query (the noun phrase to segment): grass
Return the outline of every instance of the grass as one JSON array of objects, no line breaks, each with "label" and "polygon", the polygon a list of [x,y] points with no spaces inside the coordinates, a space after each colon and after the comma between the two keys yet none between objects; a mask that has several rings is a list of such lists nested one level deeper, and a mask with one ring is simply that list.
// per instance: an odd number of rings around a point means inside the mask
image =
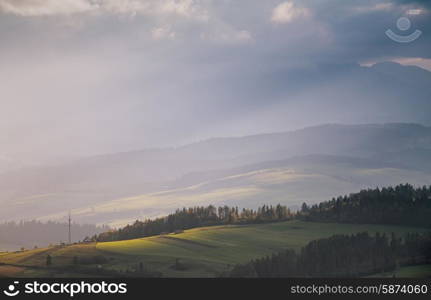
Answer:
[{"label": "grass", "polygon": [[[133,256],[142,260],[147,264],[156,266],[167,276],[195,276],[195,271],[200,274],[205,273],[209,276],[229,269],[230,265],[238,263],[243,263],[255,258],[271,254],[288,248],[298,250],[312,240],[331,236],[335,234],[348,234],[366,231],[371,233],[376,232],[396,233],[401,236],[408,232],[418,231],[417,227],[413,228],[393,226],[371,225],[338,224],[293,221],[287,222],[259,225],[235,226],[222,226],[192,229],[177,235],[160,236],[134,240],[104,243],[97,244],[97,248],[106,252]],[[169,268],[174,262],[175,258],[179,258],[186,264],[192,265],[189,271],[176,272]]]},{"label": "grass", "polygon": [[376,274],[369,277],[386,278],[391,278],[395,276],[397,278],[431,278],[431,264],[426,264],[424,265],[419,265],[402,267],[397,270],[398,271],[392,272],[388,272]]},{"label": "grass", "polygon": [[[179,234],[173,234],[123,241],[75,245],[64,247],[45,248],[22,252],[5,254],[0,257],[0,262],[13,263],[19,265],[36,266],[40,268],[26,268],[17,275],[32,277],[45,276],[68,277],[79,276],[70,272],[56,270],[55,267],[66,267],[72,265],[73,257],[77,256],[81,258],[102,255],[108,259],[107,263],[102,265],[104,269],[123,270],[135,268],[138,263],[142,262],[147,269],[160,271],[165,277],[213,277],[230,269],[232,265],[274,253],[288,248],[298,250],[312,240],[328,237],[337,234],[349,234],[367,231],[371,233],[377,232],[394,233],[401,236],[408,232],[414,232],[425,231],[425,229],[399,226],[369,225],[318,223],[295,221],[278,223],[238,226],[219,226],[191,229]],[[44,267],[47,253],[52,256],[53,266],[50,270]],[[177,258],[187,269],[180,271],[172,269]],[[0,269],[0,275],[9,275]],[[82,267],[95,268],[95,264]]]}]

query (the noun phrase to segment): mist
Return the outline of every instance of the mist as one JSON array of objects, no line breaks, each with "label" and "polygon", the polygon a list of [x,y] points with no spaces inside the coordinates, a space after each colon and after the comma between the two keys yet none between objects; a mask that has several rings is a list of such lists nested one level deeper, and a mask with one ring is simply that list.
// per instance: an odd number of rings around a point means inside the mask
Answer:
[{"label": "mist", "polygon": [[[66,2],[59,7],[48,1],[41,5],[31,0],[16,2],[1,0],[0,5],[0,40],[1,124],[1,156],[21,166],[93,155],[158,147],[177,146],[213,137],[247,135],[268,132],[292,130],[324,123],[359,123],[410,122],[427,123],[422,106],[413,111],[404,97],[396,110],[380,112],[396,93],[388,90],[388,86],[373,86],[371,90],[354,84],[358,75],[352,71],[364,62],[395,61],[413,63],[425,68],[429,65],[429,38],[427,34],[407,48],[385,39],[384,30],[394,26],[398,14],[413,8],[420,9],[421,14],[410,17],[423,32],[430,28],[429,8],[425,4],[413,1],[382,1],[381,6],[375,5],[374,1],[361,1],[353,5],[338,1],[317,4],[313,1],[289,2],[292,6],[283,6],[281,1],[250,2],[242,1],[178,1],[176,5],[168,1],[137,1],[135,6],[116,4],[111,1],[79,1],[73,6]],[[430,90],[414,91],[421,98],[429,96]]]},{"label": "mist", "polygon": [[[431,102],[430,8],[429,2],[404,0],[396,1],[303,1],[123,0],[82,0],[70,1],[0,0],[0,202],[7,208],[0,215],[0,220],[60,220],[71,210],[79,222],[119,225],[135,219],[162,215],[184,205],[223,204],[257,207],[265,199],[269,202],[297,206],[303,201],[313,203],[376,184],[381,186],[406,182],[419,185],[429,183],[429,134]],[[423,34],[415,41],[405,44],[397,43],[384,34],[389,29],[404,35],[420,29]],[[411,26],[408,32],[397,31],[397,20],[402,16],[410,18]],[[385,134],[390,134],[390,147],[372,148]],[[409,147],[393,150],[392,146],[408,142]],[[397,130],[407,133],[408,139],[398,135]],[[341,136],[338,128],[347,128]]]}]

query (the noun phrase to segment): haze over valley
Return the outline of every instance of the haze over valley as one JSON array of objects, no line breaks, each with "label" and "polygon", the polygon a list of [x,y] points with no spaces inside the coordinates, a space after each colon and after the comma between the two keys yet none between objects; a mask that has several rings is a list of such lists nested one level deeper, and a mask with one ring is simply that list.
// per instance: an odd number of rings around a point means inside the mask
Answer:
[{"label": "haze over valley", "polygon": [[[319,1],[271,0],[267,1],[161,0],[82,0],[70,1],[0,0],[0,160],[0,223],[25,220],[66,222],[70,210],[74,222],[93,225],[92,233],[99,232],[95,225],[107,225],[116,228],[141,220],[165,215],[183,207],[208,205],[256,208],[265,204],[282,204],[295,211],[305,202],[309,205],[364,189],[409,183],[415,186],[431,185],[431,107],[430,4],[425,1],[401,0],[367,1]],[[395,30],[400,16],[409,17],[411,30],[420,29],[424,34],[412,43],[399,44],[384,35],[389,28]]]},{"label": "haze over valley", "polygon": [[24,168],[2,174],[0,183],[1,197],[4,208],[1,213],[2,220],[38,219],[43,221],[64,219],[70,209],[76,222],[107,224],[115,227],[139,219],[164,215],[182,207],[213,204],[246,207],[256,207],[262,203],[275,204],[281,203],[297,210],[303,202],[311,204],[365,188],[382,187],[407,182],[419,186],[431,183],[431,128],[414,124],[387,124],[383,125],[323,125],[290,132],[259,135],[235,138],[217,138],[176,148],[146,150],[91,157],[55,166]]}]

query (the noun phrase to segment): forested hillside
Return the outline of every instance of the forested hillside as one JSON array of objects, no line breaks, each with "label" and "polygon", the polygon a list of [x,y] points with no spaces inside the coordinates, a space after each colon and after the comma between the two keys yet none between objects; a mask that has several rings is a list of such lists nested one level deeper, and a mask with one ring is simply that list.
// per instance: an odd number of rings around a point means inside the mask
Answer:
[{"label": "forested hillside", "polygon": [[390,237],[378,233],[373,236],[366,232],[353,235],[336,235],[332,237],[313,241],[306,245],[299,253],[289,250],[259,259],[254,260],[247,264],[235,266],[231,272],[230,276],[237,277],[352,277],[395,270],[401,265],[423,263],[431,260],[431,234],[408,234],[404,239],[394,235]]},{"label": "forested hillside", "polygon": [[416,188],[409,184],[402,184],[395,187],[380,188],[364,190],[358,193],[347,196],[335,198],[331,200],[309,207],[305,204],[303,204],[299,217],[307,221],[349,223],[376,224],[410,225],[410,226],[431,227],[431,186],[426,187]]},{"label": "forested hillside", "polygon": [[431,187],[415,188],[408,184],[380,189],[364,190],[358,193],[336,198],[310,207],[304,203],[300,212],[293,212],[285,206],[280,205],[274,206],[268,204],[258,208],[257,210],[226,206],[217,208],[214,206],[185,208],[167,216],[151,220],[139,221],[120,229],[103,233],[92,237],[91,241],[108,241],[123,240],[151,236],[204,226],[235,224],[247,224],[282,221],[296,218],[308,221],[368,224],[379,224],[406,225],[424,227],[431,227],[431,221],[429,217],[431,213]]},{"label": "forested hillside", "polygon": [[238,207],[230,207],[226,206],[217,208],[211,205],[207,207],[195,207],[186,209],[178,210],[174,213],[162,218],[157,218],[153,220],[137,221],[133,224],[120,229],[107,232],[94,236],[91,240],[100,242],[122,240],[151,236],[199,227],[232,224],[245,224],[262,223],[283,221],[291,219],[295,216],[287,207],[279,205],[275,206],[265,206],[260,207],[256,210],[250,209],[238,209]]}]

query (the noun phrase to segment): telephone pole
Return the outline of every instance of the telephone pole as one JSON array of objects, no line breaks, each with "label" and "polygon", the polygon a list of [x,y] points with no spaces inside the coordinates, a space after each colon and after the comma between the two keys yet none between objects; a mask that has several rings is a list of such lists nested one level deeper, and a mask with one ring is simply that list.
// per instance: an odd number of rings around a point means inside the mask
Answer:
[{"label": "telephone pole", "polygon": [[70,245],[71,243],[71,214],[69,210],[68,219],[68,241]]}]

